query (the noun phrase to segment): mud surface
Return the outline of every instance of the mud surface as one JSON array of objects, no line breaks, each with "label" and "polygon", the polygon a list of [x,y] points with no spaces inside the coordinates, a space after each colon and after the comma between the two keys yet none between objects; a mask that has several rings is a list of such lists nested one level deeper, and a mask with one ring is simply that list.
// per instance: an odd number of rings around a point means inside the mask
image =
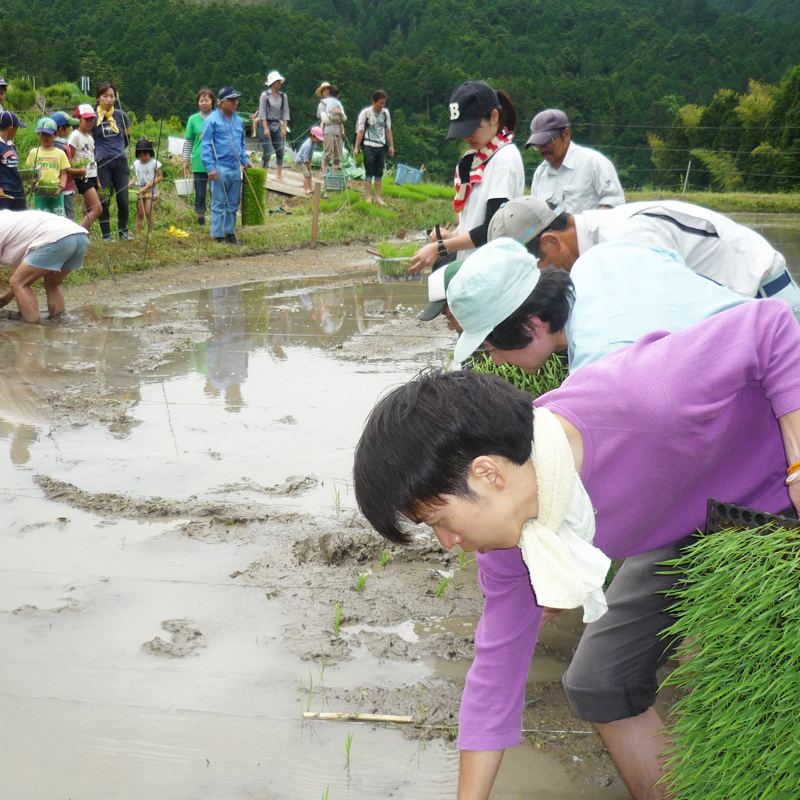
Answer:
[{"label": "mud surface", "polygon": [[[427,798],[456,795],[458,708],[483,602],[472,558],[444,550],[429,532],[404,549],[379,539],[356,510],[349,482],[353,446],[375,397],[429,364],[446,364],[454,339],[442,321],[421,324],[415,316],[426,303],[425,286],[376,285],[369,257],[354,246],[158,269],[67,289],[68,315],[38,326],[23,326],[7,308],[0,312],[0,451],[8,477],[0,496],[7,531],[0,544],[5,583],[0,592],[0,633],[12,655],[0,656],[0,678],[6,687],[2,748],[23,762],[27,751],[50,755],[65,780],[54,786],[32,768],[0,777],[15,796],[106,797],[119,768],[159,777],[165,797],[317,798],[330,786],[330,796]],[[571,714],[558,681],[580,636],[581,624],[566,614],[542,635],[531,667],[523,727],[525,761],[508,754],[494,797],[531,797],[529,780],[547,788],[547,797],[624,798],[628,796],[596,734]],[[349,770],[342,769],[344,731],[340,723],[301,723],[299,710],[411,715],[412,725],[358,727]],[[143,788],[132,784],[124,799],[142,796]]]}]

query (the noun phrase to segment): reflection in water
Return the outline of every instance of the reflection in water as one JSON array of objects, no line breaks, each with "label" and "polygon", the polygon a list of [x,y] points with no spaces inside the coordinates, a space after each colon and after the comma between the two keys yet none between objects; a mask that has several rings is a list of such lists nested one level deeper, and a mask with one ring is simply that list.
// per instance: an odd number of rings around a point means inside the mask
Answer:
[{"label": "reflection in water", "polygon": [[[378,284],[370,273],[322,279],[304,278],[181,293],[157,298],[136,309],[91,304],[75,310],[68,325],[14,326],[0,332],[0,438],[9,442],[9,455],[16,466],[29,463],[31,448],[52,423],[54,408],[62,417],[69,403],[95,404],[97,409],[109,408],[113,400],[135,405],[141,401],[143,385],[195,374],[205,376],[203,395],[210,400],[223,397],[225,410],[238,413],[249,404],[266,402],[263,396],[247,398],[246,385],[256,351],[267,352],[275,364],[288,361],[296,348],[339,350],[343,342],[385,320],[397,304],[422,308],[426,302],[426,286],[418,284]],[[98,413],[74,421],[79,425],[102,417]]]}]

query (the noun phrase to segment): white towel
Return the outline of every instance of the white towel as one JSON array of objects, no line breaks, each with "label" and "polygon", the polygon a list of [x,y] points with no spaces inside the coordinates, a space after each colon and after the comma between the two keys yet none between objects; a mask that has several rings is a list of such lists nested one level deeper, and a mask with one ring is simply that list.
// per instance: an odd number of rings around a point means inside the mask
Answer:
[{"label": "white towel", "polygon": [[534,413],[534,439],[531,458],[535,469],[538,486],[539,516],[526,522],[523,526],[519,545],[540,605],[555,608],[573,608],[584,605],[584,622],[594,621],[606,613],[607,607],[602,587],[612,561],[592,544],[595,532],[594,511],[589,497],[575,468],[573,455],[563,428],[554,414],[545,408],[535,408]]}]

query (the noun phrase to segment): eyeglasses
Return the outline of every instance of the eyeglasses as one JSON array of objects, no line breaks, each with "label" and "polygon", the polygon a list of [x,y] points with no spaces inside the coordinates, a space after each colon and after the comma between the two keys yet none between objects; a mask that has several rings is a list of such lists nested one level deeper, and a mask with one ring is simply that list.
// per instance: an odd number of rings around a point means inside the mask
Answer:
[{"label": "eyeglasses", "polygon": [[551,144],[552,144],[559,138],[563,136],[564,131],[562,130],[546,142],[542,144],[536,145],[537,149],[541,149],[546,147]]}]

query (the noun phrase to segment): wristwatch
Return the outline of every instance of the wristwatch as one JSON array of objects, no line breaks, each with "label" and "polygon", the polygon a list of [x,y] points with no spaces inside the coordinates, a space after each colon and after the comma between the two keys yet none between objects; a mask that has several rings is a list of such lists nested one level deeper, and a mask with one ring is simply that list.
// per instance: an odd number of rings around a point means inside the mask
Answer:
[{"label": "wristwatch", "polygon": [[448,251],[444,243],[443,239],[441,235],[441,229],[439,224],[435,224],[435,230],[434,228],[437,239],[437,255],[441,257],[448,254]]}]

